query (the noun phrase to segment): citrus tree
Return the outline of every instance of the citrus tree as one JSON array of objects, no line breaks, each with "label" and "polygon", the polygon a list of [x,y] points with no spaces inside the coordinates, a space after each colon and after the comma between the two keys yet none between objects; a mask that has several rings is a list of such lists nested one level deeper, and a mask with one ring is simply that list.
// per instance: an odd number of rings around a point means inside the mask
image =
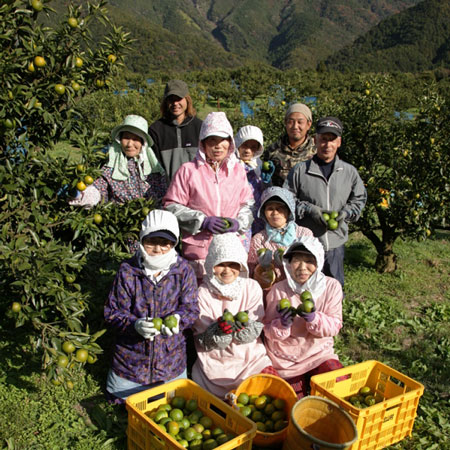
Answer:
[{"label": "citrus tree", "polygon": [[319,102],[319,115],[332,115],[340,117],[344,123],[343,146],[340,152],[344,160],[356,166],[367,188],[368,201],[360,219],[355,225],[373,244],[377,251],[376,269],[382,272],[393,272],[397,267],[394,246],[396,239],[405,237],[424,239],[431,235],[434,228],[444,226],[449,215],[448,203],[450,190],[448,141],[450,137],[449,110],[449,99],[439,95],[435,86],[431,83],[417,102],[415,114],[408,114],[396,110],[398,94],[389,76],[360,80],[354,88],[332,98],[322,98]]},{"label": "citrus tree", "polygon": [[[104,1],[86,2],[79,6],[68,4],[66,16],[56,18],[48,1],[36,0],[22,1],[4,1],[0,7],[0,99],[0,260],[1,286],[0,305],[4,330],[14,325],[20,329],[9,334],[13,340],[19,334],[28,336],[31,353],[41,354],[44,369],[55,384],[65,383],[71,388],[71,374],[87,362],[93,364],[102,350],[96,341],[104,331],[100,329],[92,330],[88,323],[90,299],[78,281],[93,248],[104,249],[108,243],[106,227],[116,230],[118,222],[108,224],[109,213],[72,210],[67,204],[66,192],[82,180],[88,184],[92,182],[104,157],[102,152],[92,152],[103,145],[99,137],[83,118],[78,107],[79,100],[93,90],[107,89],[109,79],[117,70],[129,41],[125,32],[109,23]],[[72,138],[77,141],[82,157],[78,167],[69,162],[69,155],[56,158],[51,150],[56,141]],[[105,26],[104,39],[94,45],[91,39],[90,26]],[[56,27],[44,25],[46,22],[57,23]]]}]

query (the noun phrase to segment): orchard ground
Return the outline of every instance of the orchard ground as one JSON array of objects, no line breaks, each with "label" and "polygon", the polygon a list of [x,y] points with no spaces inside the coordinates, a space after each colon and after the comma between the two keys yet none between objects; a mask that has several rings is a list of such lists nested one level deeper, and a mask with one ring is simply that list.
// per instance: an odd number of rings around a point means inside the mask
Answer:
[{"label": "orchard ground", "polygon": [[[335,342],[342,362],[348,365],[371,359],[380,361],[424,384],[425,392],[420,401],[412,436],[390,448],[411,450],[442,449],[447,445],[450,428],[450,411],[448,393],[450,342],[450,247],[448,231],[438,231],[425,241],[396,240],[396,249],[399,259],[399,268],[394,274],[380,274],[373,269],[376,253],[372,244],[359,233],[353,233],[348,244],[345,264],[346,278],[346,297],[344,303],[344,326]],[[33,357],[27,345],[27,338],[19,328],[15,330],[0,329],[0,436],[1,448],[16,449],[126,449],[127,415],[123,407],[109,405],[102,394],[109,364],[111,338],[107,332],[99,341],[105,352],[95,364],[86,366],[77,373],[73,381],[73,389],[49,384],[42,375],[40,356]],[[94,292],[101,298],[105,298],[121,258],[117,255],[99,260],[98,268],[91,278],[80,280],[84,289]]]}]

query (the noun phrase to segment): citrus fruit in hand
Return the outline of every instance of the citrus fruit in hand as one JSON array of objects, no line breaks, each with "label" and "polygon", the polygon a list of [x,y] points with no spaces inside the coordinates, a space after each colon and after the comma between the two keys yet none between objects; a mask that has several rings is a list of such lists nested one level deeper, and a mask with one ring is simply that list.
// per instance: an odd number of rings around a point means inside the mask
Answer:
[{"label": "citrus fruit in hand", "polygon": [[284,298],[279,301],[279,309],[291,308],[291,304],[289,300],[290,299]]},{"label": "citrus fruit in hand", "polygon": [[336,219],[338,217],[339,213],[336,211],[332,211],[330,215],[330,219]]},{"label": "citrus fruit in hand", "polygon": [[241,311],[240,313],[239,311],[235,317],[236,320],[242,323],[244,323],[248,322],[249,318],[247,313],[245,311]]},{"label": "citrus fruit in hand", "polygon": [[[154,318],[153,321],[153,325],[156,330],[160,331],[163,321],[161,318]],[[185,407],[184,406],[184,403],[183,406],[181,408]],[[179,397],[175,397],[174,399],[177,398]],[[178,407],[180,407],[179,405]]]},{"label": "citrus fruit in hand", "polygon": [[309,299],[312,299],[312,296],[310,292],[308,291],[304,291],[300,296],[302,302]]},{"label": "citrus fruit in hand", "polygon": [[265,173],[266,172],[270,171],[270,163],[267,161],[265,161],[262,165],[262,169]]},{"label": "citrus fruit in hand", "polygon": [[328,213],[323,213],[322,215],[324,220],[327,222],[329,221],[331,217],[330,216]]},{"label": "citrus fruit in hand", "polygon": [[331,219],[327,221],[329,231],[330,230],[334,230],[338,228],[339,224],[335,219]]},{"label": "citrus fruit in hand", "polygon": [[176,317],[172,315],[168,315],[164,320],[164,325],[170,329],[174,328],[177,326],[178,322]]},{"label": "citrus fruit in hand", "polygon": [[314,302],[311,300],[305,300],[299,307],[302,312],[309,313],[314,309]]},{"label": "citrus fruit in hand", "polygon": [[228,311],[227,311],[223,313],[222,319],[225,321],[229,321],[234,322],[234,317],[232,313]]}]

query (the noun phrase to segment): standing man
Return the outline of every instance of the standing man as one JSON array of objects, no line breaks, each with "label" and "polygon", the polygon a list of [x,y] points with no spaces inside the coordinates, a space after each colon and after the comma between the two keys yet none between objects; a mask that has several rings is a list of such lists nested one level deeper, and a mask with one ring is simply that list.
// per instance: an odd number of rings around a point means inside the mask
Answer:
[{"label": "standing man", "polygon": [[272,169],[272,184],[275,186],[282,186],[291,168],[295,166],[297,163],[311,159],[316,152],[313,138],[307,134],[312,125],[312,115],[311,111],[307,105],[300,103],[293,103],[287,110],[285,116],[285,134],[276,142],[270,145],[265,151],[262,157],[263,161],[272,161],[274,166]]},{"label": "standing man", "polygon": [[[367,201],[367,193],[363,183],[355,167],[339,159],[337,152],[341,144],[343,127],[341,121],[334,117],[323,117],[317,121],[315,140],[317,153],[311,160],[299,163],[290,171],[284,187],[292,191],[297,198],[297,223],[302,226],[310,228],[319,239],[324,247],[325,255],[324,273],[336,279],[344,286],[344,271],[343,267],[345,243],[348,239],[348,223],[357,221]],[[338,213],[336,220],[338,224],[337,228],[331,230],[323,216],[325,212],[330,213],[334,211]]]},{"label": "standing man", "polygon": [[178,80],[170,80],[166,86],[160,108],[162,117],[156,121],[150,126],[149,131],[154,143],[152,147],[156,156],[166,172],[170,180],[181,165],[194,159],[198,148],[198,139],[202,122],[196,115],[188,89],[187,85],[184,81]]}]

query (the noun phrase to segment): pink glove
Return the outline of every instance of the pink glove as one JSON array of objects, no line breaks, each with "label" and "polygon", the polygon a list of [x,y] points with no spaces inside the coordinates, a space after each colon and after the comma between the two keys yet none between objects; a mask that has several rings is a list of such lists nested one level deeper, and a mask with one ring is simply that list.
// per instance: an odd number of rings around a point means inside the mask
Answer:
[{"label": "pink glove", "polygon": [[220,234],[226,231],[225,226],[224,220],[220,217],[215,216],[211,216],[205,218],[202,224],[202,228],[212,233],[213,234]]}]

